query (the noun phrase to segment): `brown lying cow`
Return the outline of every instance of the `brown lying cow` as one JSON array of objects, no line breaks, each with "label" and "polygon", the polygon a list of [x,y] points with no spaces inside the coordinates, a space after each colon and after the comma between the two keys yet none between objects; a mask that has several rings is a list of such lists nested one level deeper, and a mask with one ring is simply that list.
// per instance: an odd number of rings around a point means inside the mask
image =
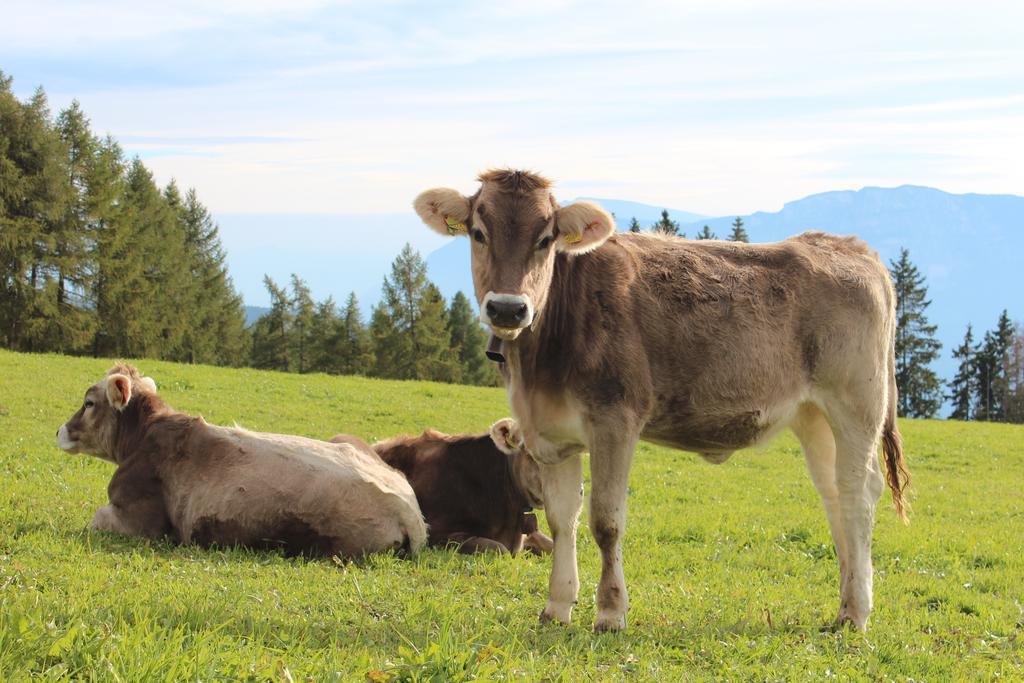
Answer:
[{"label": "brown lying cow", "polygon": [[[495,423],[488,433],[476,435],[447,435],[428,429],[420,437],[403,436],[376,443],[373,447],[383,460],[406,475],[415,493],[428,525],[428,543],[438,548],[456,544],[460,551],[467,553],[490,551],[517,553],[524,548],[537,554],[550,552],[552,540],[539,531],[532,509],[542,507],[543,496],[538,467],[523,445],[521,432],[514,421],[506,418]],[[332,441],[353,443],[352,437],[339,434]]]},{"label": "brown lying cow", "polygon": [[871,539],[875,508],[884,482],[876,451],[881,437],[894,503],[902,516],[907,477],[896,420],[896,387],[894,369],[895,298],[889,274],[875,252],[856,239],[811,232],[773,245],[691,240],[616,232],[613,220],[601,207],[584,201],[560,207],[544,177],[524,171],[496,170],[480,175],[481,188],[471,197],[442,187],[418,195],[413,205],[426,224],[442,234],[469,234],[473,280],[482,318],[502,340],[508,396],[530,452],[542,464],[545,510],[555,541],[549,599],[541,619],[568,622],[579,591],[575,535],[581,500],[581,452],[589,449],[592,484],[590,526],[602,556],[595,630],[623,629],[628,601],[622,566],[628,474],[638,438],[695,452],[720,463],[734,451],[762,441],[789,425],[801,442],[812,479],[823,500],[839,561],[841,601],[837,620],[865,628],[872,605]]},{"label": "brown lying cow", "polygon": [[292,436],[261,433],[209,425],[200,417],[191,417],[173,410],[157,396],[155,383],[130,366],[118,365],[86,392],[84,404],[57,432],[58,445],[68,453],[88,453],[118,465],[108,487],[109,503],[97,511],[90,526],[95,529],[154,538],[166,536],[184,544],[278,548],[287,554],[357,556],[388,549],[415,552],[426,542],[426,530],[415,496],[405,477],[382,462],[371,449]]}]

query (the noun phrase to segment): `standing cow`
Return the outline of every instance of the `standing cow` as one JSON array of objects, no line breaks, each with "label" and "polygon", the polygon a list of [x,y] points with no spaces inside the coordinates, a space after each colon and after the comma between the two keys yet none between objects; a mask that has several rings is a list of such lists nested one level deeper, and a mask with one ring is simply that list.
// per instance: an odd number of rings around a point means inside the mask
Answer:
[{"label": "standing cow", "polygon": [[629,469],[638,438],[698,453],[714,463],[725,461],[733,451],[761,442],[789,425],[800,440],[812,479],[823,500],[839,561],[841,599],[837,621],[865,629],[872,605],[871,537],[876,503],[884,483],[875,450],[881,437],[896,512],[904,517],[903,491],[908,481],[896,419],[894,360],[894,294],[887,271],[875,253],[859,240],[812,232],[774,244],[752,245],[616,232],[612,217],[588,201],[559,206],[546,179],[530,172],[494,169],[479,176],[480,188],[469,198],[446,187],[424,191],[413,204],[425,224],[444,234],[467,234],[471,240],[472,275],[482,318],[503,342],[509,399],[529,449],[542,465],[545,509],[555,542],[548,601],[540,619],[569,623],[579,590],[575,536],[582,499],[580,452],[590,451],[592,482],[590,526],[602,556],[595,631],[622,630],[628,605],[621,553]]}]

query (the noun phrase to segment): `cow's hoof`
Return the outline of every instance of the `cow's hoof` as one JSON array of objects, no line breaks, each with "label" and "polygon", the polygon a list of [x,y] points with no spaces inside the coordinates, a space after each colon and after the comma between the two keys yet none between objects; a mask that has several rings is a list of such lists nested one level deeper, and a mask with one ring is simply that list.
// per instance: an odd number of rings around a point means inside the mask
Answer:
[{"label": "cow's hoof", "polygon": [[867,616],[859,618],[845,610],[841,610],[839,614],[829,629],[833,632],[838,632],[848,629],[866,633],[867,627]]},{"label": "cow's hoof", "polygon": [[572,605],[564,606],[549,602],[540,615],[540,619],[541,623],[548,623],[553,622],[567,625],[571,623]]},{"label": "cow's hoof", "polygon": [[599,614],[594,623],[594,633],[617,632],[625,629],[626,625],[625,614],[610,614]]}]

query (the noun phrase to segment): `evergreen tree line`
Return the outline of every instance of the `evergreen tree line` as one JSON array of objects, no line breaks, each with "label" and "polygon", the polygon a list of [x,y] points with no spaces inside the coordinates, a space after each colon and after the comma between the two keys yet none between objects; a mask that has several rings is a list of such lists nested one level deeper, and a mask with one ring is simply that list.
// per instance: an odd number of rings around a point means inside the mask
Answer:
[{"label": "evergreen tree line", "polygon": [[[686,233],[681,231],[679,223],[671,219],[667,209],[663,209],[660,218],[649,227],[650,232],[686,238]],[[737,217],[731,225],[732,229],[727,239],[730,241],[749,242],[749,236],[746,231],[744,222],[741,217]],[[704,225],[696,236],[696,240],[718,239],[717,235],[712,231],[708,225]],[[630,219],[628,228],[630,232],[638,233],[644,230],[635,216]]]},{"label": "evergreen tree line", "polygon": [[908,250],[901,249],[899,257],[889,263],[897,300],[897,326],[895,343],[896,377],[899,390],[898,411],[901,416],[918,417],[933,417],[946,398],[954,407],[949,419],[1024,423],[1024,329],[1012,323],[1006,310],[1001,313],[994,329],[985,332],[982,339],[975,343],[972,325],[968,325],[963,342],[952,352],[959,365],[955,376],[944,384],[929,366],[939,355],[942,346],[935,336],[937,327],[927,321],[926,310],[930,304],[924,277],[910,260]]},{"label": "evergreen tree line", "polygon": [[355,293],[350,294],[342,311],[331,298],[316,304],[306,283],[296,275],[292,276],[290,289],[283,288],[266,276],[264,282],[271,299],[271,309],[253,325],[251,363],[254,367],[302,373],[363,374],[384,378],[429,380],[455,383],[494,385],[498,376],[483,352],[487,340],[473,306],[463,292],[457,292],[448,306],[437,286],[429,280],[424,260],[407,244],[392,264],[391,273],[384,278],[381,301],[372,310],[369,324],[364,324]]},{"label": "evergreen tree line", "polygon": [[183,193],[173,182],[161,189],[138,157],[129,161],[113,138],[96,136],[77,101],[53,117],[41,87],[24,103],[13,95],[11,78],[0,72],[0,345],[16,350],[126,357],[153,357],[189,362],[237,364],[249,354],[242,302],[228,277],[216,224],[193,190]]},{"label": "evergreen tree line", "polygon": [[946,384],[949,392],[946,396],[954,406],[950,419],[1024,423],[1024,330],[1021,325],[1012,323],[1004,309],[998,320],[995,329],[985,332],[982,338],[975,343],[972,326],[968,325],[962,342],[952,353],[959,362],[955,376]]}]

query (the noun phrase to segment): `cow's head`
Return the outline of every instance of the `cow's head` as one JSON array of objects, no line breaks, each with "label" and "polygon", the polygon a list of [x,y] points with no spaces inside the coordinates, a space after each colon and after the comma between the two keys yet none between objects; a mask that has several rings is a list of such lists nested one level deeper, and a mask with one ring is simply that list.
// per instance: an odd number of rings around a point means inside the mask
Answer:
[{"label": "cow's head", "polygon": [[513,340],[534,322],[543,311],[554,270],[556,252],[577,255],[596,249],[614,232],[614,221],[604,209],[590,202],[577,202],[561,208],[550,191],[551,182],[540,176],[526,171],[492,170],[478,176],[481,185],[476,194],[467,197],[452,189],[436,188],[421,193],[414,202],[414,208],[427,225],[445,235],[467,235],[471,242],[472,273],[481,318],[501,338]]},{"label": "cow's head", "polygon": [[521,430],[517,422],[511,418],[503,418],[491,426],[490,435],[498,449],[508,456],[514,481],[517,487],[533,508],[543,508],[543,489],[540,469],[526,447]]},{"label": "cow's head", "polygon": [[156,384],[150,377],[142,377],[136,369],[130,365],[120,364],[110,370],[106,378],[88,389],[81,407],[57,432],[57,445],[67,453],[84,453],[114,462],[114,443],[118,421],[126,407],[140,392],[156,393]]}]

